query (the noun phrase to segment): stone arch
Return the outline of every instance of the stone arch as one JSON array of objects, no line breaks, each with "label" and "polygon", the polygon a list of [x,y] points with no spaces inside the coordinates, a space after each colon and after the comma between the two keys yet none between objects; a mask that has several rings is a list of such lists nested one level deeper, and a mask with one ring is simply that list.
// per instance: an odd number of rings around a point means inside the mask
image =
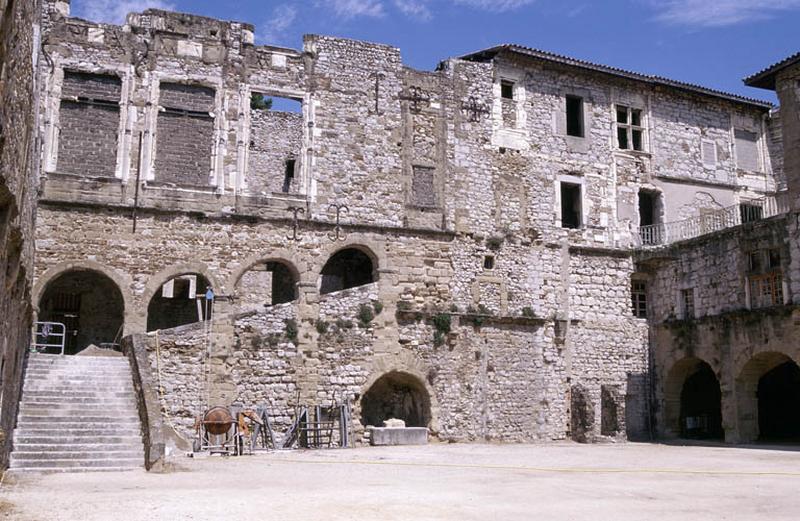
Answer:
[{"label": "stone arch", "polygon": [[379,280],[380,259],[371,248],[359,243],[352,243],[338,248],[327,257],[319,272],[318,288],[321,294],[325,294],[341,290],[376,282]]},{"label": "stone arch", "polygon": [[423,386],[428,398],[430,415],[427,427],[432,434],[437,434],[440,430],[438,415],[439,407],[437,398],[431,382],[432,374],[413,354],[407,351],[401,351],[392,356],[377,358],[373,363],[373,367],[369,377],[361,387],[359,397],[355,400],[359,410],[354,411],[354,417],[361,418],[361,398],[384,375],[392,373],[399,373],[412,377]]},{"label": "stone arch", "polygon": [[[719,378],[709,363],[697,357],[686,357],[676,362],[666,376],[663,389],[663,419],[662,432],[669,437],[720,437],[722,433],[721,391]],[[697,402],[693,406],[687,408],[687,403]]]},{"label": "stone arch", "polygon": [[[125,300],[123,291],[115,281],[100,271],[83,268],[74,268],[62,271],[47,281],[37,293],[37,320],[45,322],[56,322],[64,325],[66,336],[36,335],[37,342],[47,344],[59,344],[64,340],[64,354],[76,354],[90,346],[111,348],[118,345],[124,331],[125,317]],[[48,352],[55,353],[61,351],[57,348],[49,347]]]},{"label": "stone arch", "polygon": [[295,277],[298,282],[313,282],[313,278],[314,274],[308,268],[306,262],[299,260],[288,260],[296,257],[296,253],[291,252],[288,250],[283,249],[271,251],[269,254],[260,253],[248,256],[231,274],[227,282],[227,286],[235,295],[242,276],[258,264],[269,262],[279,262],[287,266]]},{"label": "stone arch", "polygon": [[218,279],[211,271],[207,265],[201,262],[190,262],[170,266],[154,274],[149,276],[141,297],[142,307],[142,315],[146,317],[146,309],[151,299],[155,294],[165,283],[171,279],[181,275],[196,273],[201,275],[206,278],[217,295],[222,295],[227,294],[226,286],[221,285]]},{"label": "stone arch", "polygon": [[423,380],[405,371],[389,371],[379,376],[361,396],[360,403],[362,425],[383,426],[383,421],[393,418],[403,419],[408,427],[428,427],[431,422],[431,408],[430,395]]},{"label": "stone arch", "polygon": [[100,274],[113,281],[121,293],[124,311],[123,334],[129,333],[135,319],[136,309],[131,291],[132,280],[127,274],[119,272],[100,263],[87,259],[60,262],[52,266],[36,279],[32,292],[31,301],[37,316],[39,312],[39,303],[49,284],[66,272],[77,270],[92,271]]},{"label": "stone arch", "polygon": [[[743,365],[736,378],[735,383],[736,409],[738,437],[737,442],[753,442],[758,440],[761,434],[762,420],[759,416],[764,410],[764,396],[759,397],[760,391],[764,391],[759,387],[764,378],[774,371],[784,368],[797,369],[798,365],[797,361],[785,353],[774,351],[765,351],[756,354]],[[786,419],[786,421],[795,421],[796,417]],[[800,391],[800,389],[795,388],[795,392]],[[796,414],[800,414],[799,410]]]}]

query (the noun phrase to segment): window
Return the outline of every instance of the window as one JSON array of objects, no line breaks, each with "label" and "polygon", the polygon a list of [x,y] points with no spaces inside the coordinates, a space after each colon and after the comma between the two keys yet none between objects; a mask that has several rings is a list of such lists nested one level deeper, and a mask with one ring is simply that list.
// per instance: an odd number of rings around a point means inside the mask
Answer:
[{"label": "window", "polygon": [[695,317],[694,294],[693,288],[681,290],[681,295],[682,315],[684,319],[691,319]]},{"label": "window", "polygon": [[576,229],[581,227],[582,223],[581,192],[581,185],[567,182],[560,182],[561,209],[561,226],[564,228]]},{"label": "window", "polygon": [[632,307],[633,315],[638,318],[647,318],[647,305],[646,282],[642,280],[637,280],[633,279],[631,288],[632,300]]},{"label": "window", "polygon": [[737,167],[744,170],[755,171],[760,171],[759,167],[757,139],[757,133],[739,129],[734,129],[735,144]]},{"label": "window", "polygon": [[295,173],[296,159],[287,159],[285,163],[284,182],[283,180],[282,192],[287,193],[290,191],[291,184],[294,179]]},{"label": "window", "polygon": [[717,154],[716,145],[714,141],[707,140],[703,140],[701,143],[701,157],[703,165],[707,167],[715,167],[717,164]]},{"label": "window", "polygon": [[577,137],[584,137],[583,112],[583,99],[580,97],[567,95],[566,100],[567,135]]},{"label": "window", "polygon": [[626,150],[644,151],[643,143],[644,129],[641,110],[620,105],[616,105],[617,134],[618,148]]},{"label": "window", "polygon": [[657,210],[659,195],[658,193],[645,190],[640,190],[639,195],[639,208],[640,226],[649,226],[657,223],[658,219],[658,215]]},{"label": "window", "polygon": [[739,206],[741,221],[741,223],[745,223],[757,221],[763,218],[763,210],[762,206],[755,204],[741,203]]},{"label": "window", "polygon": [[514,98],[514,82],[506,80],[501,80],[501,98],[513,100]]},{"label": "window", "polygon": [[780,305],[784,304],[782,272],[780,251],[776,248],[754,250],[748,253],[748,279],[751,308],[759,308]]},{"label": "window", "polygon": [[495,260],[494,256],[488,255],[484,257],[483,267],[487,270],[491,270],[494,269],[495,264]]}]

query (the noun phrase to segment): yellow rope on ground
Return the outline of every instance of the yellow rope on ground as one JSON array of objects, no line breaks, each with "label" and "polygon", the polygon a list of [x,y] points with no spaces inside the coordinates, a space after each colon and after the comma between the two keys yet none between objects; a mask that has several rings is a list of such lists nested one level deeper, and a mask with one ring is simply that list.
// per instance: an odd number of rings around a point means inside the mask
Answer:
[{"label": "yellow rope on ground", "polygon": [[620,474],[670,474],[707,475],[754,476],[800,477],[800,472],[778,471],[757,471],[670,469],[647,468],[633,469],[595,468],[543,467],[492,465],[432,463],[416,463],[392,461],[353,460],[335,461],[320,461],[278,458],[270,458],[270,463],[289,463],[294,464],[298,463],[317,464],[342,464],[388,466],[441,468],[487,470],[498,470],[521,471],[548,473],[576,473],[597,474],[601,473]]}]

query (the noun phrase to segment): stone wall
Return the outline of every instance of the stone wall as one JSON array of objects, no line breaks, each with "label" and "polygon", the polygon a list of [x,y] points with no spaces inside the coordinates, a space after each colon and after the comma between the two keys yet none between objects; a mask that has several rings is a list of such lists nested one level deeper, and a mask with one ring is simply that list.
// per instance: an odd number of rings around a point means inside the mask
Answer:
[{"label": "stone wall", "polygon": [[[247,406],[269,405],[278,432],[288,427],[294,407],[351,400],[359,433],[361,400],[385,376],[424,395],[431,431],[441,439],[523,441],[648,436],[652,380],[645,320],[632,317],[630,288],[640,189],[659,195],[659,220],[675,220],[772,191],[776,184],[766,161],[761,172],[741,171],[735,160],[735,129],[754,132],[763,147],[766,105],[708,91],[657,87],[645,82],[509,53],[444,61],[434,72],[405,68],[397,47],[317,35],[306,35],[302,51],[253,44],[253,26],[157,10],[131,14],[124,28],[75,19],[49,9],[46,52],[52,63],[43,111],[45,185],[38,214],[35,304],[59,274],[80,268],[105,274],[122,291],[126,334],[145,331],[149,302],[171,278],[192,273],[206,278],[216,294],[212,321],[166,330],[149,337],[150,360],[162,378],[164,417],[188,437],[195,417],[207,406],[240,402]],[[119,128],[113,174],[63,175],[55,164],[71,147],[57,132],[71,121],[62,105],[74,89],[65,71],[120,75]],[[373,262],[373,283],[323,294],[322,269],[330,258],[346,247],[356,249]],[[616,105],[641,110],[645,128],[644,151],[620,150],[616,143]],[[701,306],[723,305],[733,288],[721,281],[726,260],[702,261],[687,253],[685,262],[704,270],[720,268],[704,285]],[[283,264],[296,283],[292,301],[270,306],[271,280],[264,268],[271,262]],[[302,100],[302,114],[251,109],[252,93]],[[582,97],[584,137],[566,136],[566,95]],[[651,287],[673,292],[675,272],[652,267]],[[562,227],[561,205],[581,207],[577,229]],[[561,201],[561,182],[579,186],[579,201]],[[663,300],[653,303],[655,321],[670,313]],[[502,96],[503,81],[513,81],[513,100]],[[295,160],[290,181],[286,175],[288,159]]]},{"label": "stone wall", "polygon": [[299,163],[302,158],[303,118],[301,114],[268,110],[251,110],[250,121],[251,121],[247,185],[248,193],[267,195],[283,192],[297,192],[299,188]]},{"label": "stone wall", "polygon": [[0,429],[2,433],[0,444],[0,468],[6,468],[12,444],[11,434],[15,424],[22,384],[22,374],[26,351],[29,345],[32,313],[30,298],[33,269],[34,228],[37,187],[38,150],[37,146],[35,109],[38,98],[35,70],[35,29],[38,24],[39,2],[9,0],[2,3],[0,11],[0,332],[0,392]]}]

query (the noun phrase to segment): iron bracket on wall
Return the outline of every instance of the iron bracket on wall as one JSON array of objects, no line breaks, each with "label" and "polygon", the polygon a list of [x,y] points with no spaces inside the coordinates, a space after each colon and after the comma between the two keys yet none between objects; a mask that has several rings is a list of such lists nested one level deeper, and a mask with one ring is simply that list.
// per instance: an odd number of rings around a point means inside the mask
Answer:
[{"label": "iron bracket on wall", "polygon": [[342,231],[340,220],[342,212],[347,213],[349,212],[349,208],[343,204],[330,204],[328,210],[330,211],[335,209],[336,213],[336,218],[335,225],[333,233],[329,233],[328,236],[332,241],[341,241],[345,240],[346,236]]}]

